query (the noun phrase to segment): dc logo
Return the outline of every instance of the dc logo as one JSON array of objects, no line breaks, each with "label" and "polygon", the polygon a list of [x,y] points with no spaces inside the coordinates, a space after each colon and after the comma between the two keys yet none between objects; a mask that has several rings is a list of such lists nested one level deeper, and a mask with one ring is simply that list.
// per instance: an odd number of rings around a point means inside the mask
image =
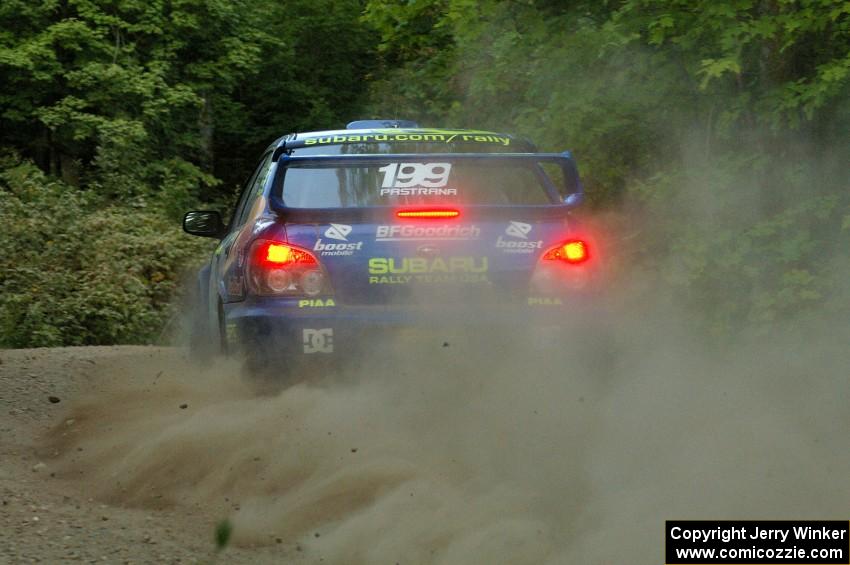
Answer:
[{"label": "dc logo", "polygon": [[506,234],[510,236],[523,239],[527,239],[528,234],[532,228],[531,224],[524,223],[515,221],[510,221],[509,225],[505,231]]},{"label": "dc logo", "polygon": [[329,228],[325,231],[324,235],[329,238],[343,241],[347,241],[347,235],[352,231],[352,227],[350,225],[338,224],[331,223]]},{"label": "dc logo", "polygon": [[303,352],[306,354],[321,353],[333,353],[333,328],[326,328],[324,329],[303,329],[302,333],[303,339]]}]

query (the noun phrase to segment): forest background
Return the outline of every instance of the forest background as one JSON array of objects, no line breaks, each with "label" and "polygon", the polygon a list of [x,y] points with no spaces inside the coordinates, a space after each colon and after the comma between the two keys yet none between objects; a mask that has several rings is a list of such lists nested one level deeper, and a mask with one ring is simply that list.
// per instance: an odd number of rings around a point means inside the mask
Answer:
[{"label": "forest background", "polygon": [[589,198],[585,213],[605,219],[621,275],[643,281],[635,292],[667,296],[689,311],[695,326],[718,342],[806,324],[827,314],[847,321],[850,303],[850,1],[826,0],[411,0],[404,2],[343,0],[0,0],[0,347],[20,347],[157,342],[176,332],[183,279],[209,256],[211,242],[182,234],[179,220],[186,209],[228,209],[266,144],[288,132],[341,128],[349,120],[373,117],[413,119],[427,127],[465,127],[512,132],[533,138],[543,151],[570,149],[577,155]]}]

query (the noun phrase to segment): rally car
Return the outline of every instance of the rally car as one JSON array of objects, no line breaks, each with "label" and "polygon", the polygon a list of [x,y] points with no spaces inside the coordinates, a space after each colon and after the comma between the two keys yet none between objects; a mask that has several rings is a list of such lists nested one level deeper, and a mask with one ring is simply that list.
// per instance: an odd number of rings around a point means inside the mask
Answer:
[{"label": "rally car", "polygon": [[190,234],[219,239],[219,244],[198,277],[198,296],[193,315],[192,341],[196,350],[212,344],[224,352],[241,351],[252,370],[286,377],[295,362],[355,354],[379,340],[383,330],[480,326],[517,316],[540,315],[553,324],[571,315],[594,284],[597,260],[593,245],[572,212],[583,200],[582,187],[572,153],[536,153],[532,142],[505,133],[421,128],[409,121],[354,121],[344,130],[289,134],[268,146],[226,224],[217,211],[191,211],[184,216],[183,229]]}]

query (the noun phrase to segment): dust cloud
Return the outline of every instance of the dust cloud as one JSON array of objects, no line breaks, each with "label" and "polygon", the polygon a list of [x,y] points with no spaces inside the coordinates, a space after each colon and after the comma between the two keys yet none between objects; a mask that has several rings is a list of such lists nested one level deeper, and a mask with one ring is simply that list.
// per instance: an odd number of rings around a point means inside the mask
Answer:
[{"label": "dust cloud", "polygon": [[[58,425],[51,435],[62,460],[61,476],[81,481],[110,503],[146,507],[199,506],[234,525],[234,543],[246,547],[279,543],[298,548],[303,562],[437,564],[662,563],[664,519],[842,519],[850,506],[850,418],[848,326],[840,308],[809,311],[806,318],[758,332],[740,332],[734,341],[709,340],[699,315],[714,308],[710,300],[682,302],[668,293],[657,277],[622,263],[610,269],[618,284],[568,320],[557,336],[533,319],[510,319],[474,332],[401,333],[389,342],[365,340],[361,357],[342,369],[313,369],[300,383],[275,395],[257,395],[233,360],[199,368],[173,354],[147,360],[120,359],[99,368],[90,395],[77,401],[72,409],[73,429]],[[763,192],[749,180],[736,185],[736,197],[753,205],[727,206],[714,199],[713,187],[695,183],[669,209],[702,227],[710,243],[716,226],[748,226],[765,215],[756,205]],[[684,259],[669,249],[658,269],[674,273]],[[603,257],[630,243],[603,241]],[[847,303],[846,288],[842,296],[826,297],[823,304]],[[833,259],[839,270],[847,268],[839,252]],[[605,232],[605,220],[594,231]]]},{"label": "dust cloud", "polygon": [[234,543],[245,546],[281,543],[297,547],[305,562],[344,563],[661,563],[664,519],[841,518],[850,506],[847,377],[850,364],[842,343],[829,328],[812,329],[807,343],[777,335],[719,348],[703,343],[687,318],[670,307],[624,302],[573,320],[562,339],[554,342],[530,320],[512,320],[481,335],[400,336],[393,344],[373,344],[368,355],[344,371],[307,375],[307,380],[276,395],[258,396],[239,376],[235,361],[201,369],[174,358],[117,361],[101,369],[91,396],[78,401],[69,417],[77,419],[73,434],[60,425],[52,432],[63,462],[61,475],[83,481],[104,501],[147,507],[202,505],[234,524]]}]

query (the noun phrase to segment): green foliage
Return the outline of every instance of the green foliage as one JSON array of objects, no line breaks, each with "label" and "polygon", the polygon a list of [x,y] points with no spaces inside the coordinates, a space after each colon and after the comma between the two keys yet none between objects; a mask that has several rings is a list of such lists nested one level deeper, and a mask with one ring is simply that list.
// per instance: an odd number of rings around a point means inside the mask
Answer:
[{"label": "green foliage", "polygon": [[271,141],[286,133],[324,129],[338,129],[349,121],[360,117],[360,107],[367,90],[367,79],[375,68],[376,34],[358,21],[363,7],[359,0],[290,0],[285,5],[275,2],[256,2],[253,6],[264,33],[272,39],[265,43],[252,80],[241,83],[229,97],[218,97],[211,103],[216,110],[216,134],[214,142],[215,172],[227,187],[243,182],[257,164],[256,160]]},{"label": "green foliage", "polygon": [[[266,36],[262,35],[247,3],[200,0],[176,3],[136,1],[115,2],[78,0],[60,3],[7,1],[0,11],[0,105],[6,109],[0,117],[4,143],[36,161],[42,168],[75,185],[97,181],[108,194],[118,197],[137,196],[142,186],[152,193],[161,186],[162,161],[183,162],[170,167],[183,168],[196,164],[210,172],[208,155],[210,142],[201,126],[209,99],[230,94],[240,81],[254,74]],[[215,182],[207,178],[194,189],[196,197]]]},{"label": "green foliage", "polygon": [[[846,255],[850,181],[846,165],[850,160],[846,137],[850,124],[850,5],[844,0],[759,1],[751,0],[628,0],[613,2],[423,0],[402,4],[371,0],[365,14],[383,37],[379,52],[389,69],[384,80],[408,82],[372,92],[378,109],[427,109],[421,114],[443,123],[521,132],[538,141],[545,150],[574,149],[593,208],[614,209],[624,205],[643,222],[632,266],[650,274],[654,290],[678,296],[694,307],[695,318],[717,335],[734,335],[744,328],[764,328],[828,303],[848,311],[848,301],[837,303],[847,270],[839,258]],[[434,64],[431,52],[436,48],[443,64]]]},{"label": "green foliage", "polygon": [[232,533],[232,524],[227,518],[218,523],[215,530],[215,542],[217,551],[220,551],[226,548],[229,543]]},{"label": "green foliage", "polygon": [[627,0],[618,11],[613,20],[620,29],[628,32],[676,57],[688,74],[698,80],[700,89],[732,103],[721,118],[728,123],[746,116],[776,128],[798,126],[846,92],[850,74],[850,8],[844,0],[803,0],[795,2],[743,0],[728,1],[671,2],[664,0]]},{"label": "green foliage", "polygon": [[354,116],[372,64],[376,35],[359,22],[363,4],[358,0],[294,0],[283,5],[270,0],[66,0],[0,1],[0,151],[11,150],[37,165],[42,172],[16,159],[0,164],[0,217],[9,228],[0,236],[3,256],[0,260],[0,346],[124,343],[140,343],[156,339],[171,314],[181,271],[205,258],[206,243],[179,232],[179,219],[187,209],[231,206],[235,188],[249,176],[262,149],[276,138],[291,131],[334,127]]},{"label": "green foliage", "polygon": [[397,117],[435,123],[445,117],[445,110],[452,105],[455,93],[455,81],[452,75],[455,67],[455,57],[451,4],[448,0],[417,0],[410,2],[368,2],[362,19],[380,34],[381,41],[377,49],[383,64],[370,85],[373,103],[367,111],[377,117]]},{"label": "green foliage", "polygon": [[[841,224],[842,217],[850,207],[850,195],[845,191],[816,191],[813,187],[832,176],[840,167],[818,171],[814,167],[828,165],[814,158],[799,171],[796,164],[779,165],[771,159],[756,160],[738,157],[711,161],[652,178],[638,189],[651,222],[665,222],[659,227],[647,228],[640,242],[641,262],[653,272],[659,289],[679,297],[701,315],[693,320],[715,335],[733,337],[744,331],[767,332],[771,327],[823,307],[826,302],[843,293],[847,270],[837,259],[846,255],[850,234]],[[768,173],[764,167],[771,168],[770,174],[777,182],[766,189],[760,184]],[[848,312],[848,302],[829,307]]]},{"label": "green foliage", "polygon": [[[357,23],[362,7],[360,1],[295,0],[284,7],[273,1],[218,0],[150,1],[71,0],[64,2],[7,0],[0,9],[0,118],[3,140],[44,169],[77,186],[98,179],[108,191],[128,186],[104,181],[118,168],[135,178],[134,187],[144,186],[155,192],[161,185],[164,161],[173,170],[195,166],[194,179],[202,172],[224,181],[225,191],[244,180],[258,153],[275,138],[294,130],[335,126],[343,119],[356,116],[353,108],[371,65],[372,34]],[[214,200],[217,183],[211,176],[195,186],[194,197]]]},{"label": "green foliage", "polygon": [[32,164],[6,161],[0,174],[0,221],[5,226],[0,235],[0,346],[17,347],[127,343],[146,343],[156,340],[164,324],[176,312],[172,300],[187,269],[199,263],[210,251],[207,242],[185,237],[177,224],[138,200],[125,205],[110,205],[92,191],[80,191],[61,182],[50,180]]}]

